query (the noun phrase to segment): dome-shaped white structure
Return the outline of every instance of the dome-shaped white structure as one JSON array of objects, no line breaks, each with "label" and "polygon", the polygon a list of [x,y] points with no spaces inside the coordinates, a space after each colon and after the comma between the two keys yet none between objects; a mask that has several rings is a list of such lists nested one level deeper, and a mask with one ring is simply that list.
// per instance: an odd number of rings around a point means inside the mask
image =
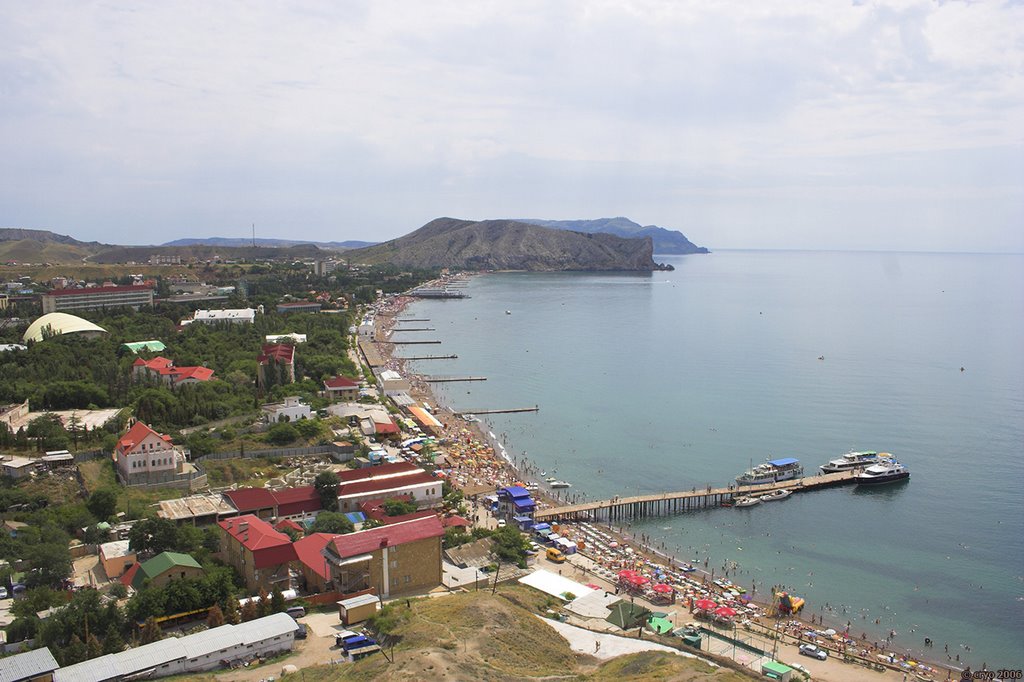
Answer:
[{"label": "dome-shaped white structure", "polygon": [[88,335],[106,334],[106,330],[87,320],[70,314],[59,312],[55,312],[44,315],[33,322],[23,335],[23,341],[41,341],[44,337],[44,330],[49,329],[51,334],[60,335],[74,333],[84,333]]}]

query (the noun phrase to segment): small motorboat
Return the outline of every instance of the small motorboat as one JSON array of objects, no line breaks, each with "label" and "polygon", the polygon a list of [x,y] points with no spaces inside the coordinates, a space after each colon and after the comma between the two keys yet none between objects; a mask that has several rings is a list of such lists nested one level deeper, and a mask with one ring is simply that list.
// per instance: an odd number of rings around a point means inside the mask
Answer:
[{"label": "small motorboat", "polygon": [[747,496],[742,497],[738,498],[734,501],[734,507],[748,507],[756,505],[760,503],[761,499],[757,497]]},{"label": "small motorboat", "polygon": [[780,489],[760,496],[759,500],[767,502],[768,501],[781,500],[785,499],[791,495],[792,491],[785,489]]},{"label": "small motorboat", "polygon": [[557,478],[553,476],[549,476],[544,479],[546,483],[550,483],[549,484],[553,483],[557,481]]},{"label": "small motorboat", "polygon": [[557,488],[570,488],[571,484],[567,482],[558,480],[554,480],[549,482],[549,486],[554,489]]},{"label": "small motorboat", "polygon": [[512,314],[511,310],[506,310],[505,313],[506,315],[510,315]]}]

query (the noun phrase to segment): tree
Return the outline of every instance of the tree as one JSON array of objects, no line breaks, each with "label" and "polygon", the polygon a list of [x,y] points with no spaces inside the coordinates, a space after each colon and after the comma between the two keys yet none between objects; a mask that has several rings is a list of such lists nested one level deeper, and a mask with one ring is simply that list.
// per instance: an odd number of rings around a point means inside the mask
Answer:
[{"label": "tree", "polygon": [[225,615],[219,606],[215,604],[209,610],[207,618],[207,626],[210,628],[215,628],[225,624]]},{"label": "tree", "polygon": [[103,654],[119,653],[125,649],[125,642],[119,630],[115,625],[111,624],[106,631],[103,641]]},{"label": "tree", "polygon": [[25,434],[30,438],[36,439],[39,450],[65,449],[70,441],[59,417],[51,413],[47,413],[31,421]]},{"label": "tree", "polygon": [[150,552],[156,554],[166,551],[175,549],[177,545],[177,528],[173,521],[162,518],[148,518],[135,523],[129,531],[130,550],[142,553]]},{"label": "tree", "polygon": [[344,514],[337,512],[321,511],[314,522],[310,529],[311,534],[316,532],[343,534],[354,532],[354,525]]},{"label": "tree", "polygon": [[283,613],[286,609],[286,605],[284,597],[279,586],[275,584],[271,596],[269,613]]},{"label": "tree", "polygon": [[270,612],[270,598],[265,588],[261,588],[259,592],[259,598],[256,609],[257,609],[257,617],[260,618],[267,616]]},{"label": "tree", "polygon": [[90,659],[98,657],[103,654],[102,644],[94,634],[90,633],[85,641],[86,651],[86,659]]},{"label": "tree", "polygon": [[398,499],[388,499],[383,504],[383,509],[386,515],[391,516],[398,516],[413,513],[418,510],[418,505],[413,501],[409,501]]},{"label": "tree", "polygon": [[529,546],[528,539],[513,526],[506,526],[497,530],[493,536],[494,541],[493,548],[494,553],[499,559],[517,564],[522,561]]},{"label": "tree", "polygon": [[118,497],[116,492],[108,488],[103,488],[91,494],[86,502],[86,506],[96,519],[100,521],[106,521],[116,513],[117,507]]},{"label": "tree", "polygon": [[64,666],[71,665],[86,660],[87,656],[87,647],[75,633],[71,638],[66,647],[57,651],[60,662]]},{"label": "tree", "polygon": [[245,605],[241,607],[240,616],[241,622],[247,622],[256,619],[258,616],[257,606],[251,598]]},{"label": "tree", "polygon": [[72,560],[67,546],[55,543],[45,543],[32,546],[27,549],[30,570],[25,582],[26,586],[31,587],[41,586],[60,587],[65,579],[71,574],[72,566]]},{"label": "tree", "polygon": [[226,624],[238,625],[241,621],[241,608],[238,599],[234,594],[230,594],[225,600],[224,617]]},{"label": "tree", "polygon": [[320,499],[322,509],[331,512],[338,510],[337,495],[337,491],[339,480],[336,474],[332,471],[326,471],[320,473],[315,477],[314,486]]},{"label": "tree", "polygon": [[146,619],[140,635],[140,644],[147,644],[159,641],[164,637],[161,629],[157,622],[155,617],[151,616]]},{"label": "tree", "polygon": [[292,423],[277,423],[268,430],[266,437],[267,442],[278,445],[286,445],[295,442],[299,437],[299,433]]}]

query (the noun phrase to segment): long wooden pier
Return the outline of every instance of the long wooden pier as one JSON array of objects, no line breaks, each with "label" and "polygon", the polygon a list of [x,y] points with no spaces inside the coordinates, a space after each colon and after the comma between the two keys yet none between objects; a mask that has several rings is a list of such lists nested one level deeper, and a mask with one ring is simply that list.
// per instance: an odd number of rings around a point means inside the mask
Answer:
[{"label": "long wooden pier", "polygon": [[429,322],[432,321],[428,318],[395,318],[397,323],[408,322]]},{"label": "long wooden pier", "polygon": [[410,340],[406,341],[383,341],[378,343],[387,343],[395,345],[411,345],[434,344],[439,344],[443,343],[439,340]]},{"label": "long wooden pier", "polygon": [[457,413],[461,416],[469,415],[490,414],[515,413],[539,412],[539,406],[532,406],[534,407],[517,408],[495,409],[467,410]]},{"label": "long wooden pier", "polygon": [[858,472],[851,471],[828,474],[824,474],[770,484],[725,488],[694,488],[689,491],[671,492],[624,497],[616,497],[612,499],[555,507],[536,511],[533,517],[537,520],[556,519],[579,520],[613,520],[650,517],[718,506],[737,497],[761,494],[780,489],[787,489],[796,493],[853,483]]},{"label": "long wooden pier", "polygon": [[440,360],[457,359],[459,355],[454,354],[450,355],[438,355],[416,356],[411,356],[399,358],[402,360]]},{"label": "long wooden pier", "polygon": [[390,331],[393,333],[398,332],[411,332],[432,331],[436,331],[436,328],[422,327],[424,328],[394,328]]},{"label": "long wooden pier", "polygon": [[423,381],[430,383],[457,382],[486,381],[488,377],[484,376],[431,376],[427,377],[422,377]]}]

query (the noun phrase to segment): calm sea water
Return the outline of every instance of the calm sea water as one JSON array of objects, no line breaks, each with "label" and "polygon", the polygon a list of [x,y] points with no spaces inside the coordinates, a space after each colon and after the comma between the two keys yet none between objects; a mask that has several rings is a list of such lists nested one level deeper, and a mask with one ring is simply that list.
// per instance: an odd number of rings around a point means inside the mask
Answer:
[{"label": "calm sea water", "polygon": [[735,251],[667,259],[677,270],[647,275],[589,274],[497,274],[474,278],[463,301],[418,301],[407,313],[430,319],[437,331],[417,335],[444,341],[430,349],[459,354],[458,360],[416,363],[422,373],[486,375],[488,382],[439,385],[443,402],[460,410],[540,405],[540,413],[490,416],[491,430],[504,435],[509,449],[573,483],[571,492],[592,498],[728,484],[740,471],[770,455],[798,457],[808,471],[853,448],[894,452],[912,471],[911,482],[870,491],[847,487],[808,493],[750,509],[722,509],[671,516],[633,525],[680,558],[740,565],[739,582],[787,585],[833,624],[880,638],[896,629],[896,645],[920,651],[925,636],[937,642],[930,656],[943,659],[943,646],[975,666],[1022,667],[1024,659],[1024,255],[994,255]]}]

